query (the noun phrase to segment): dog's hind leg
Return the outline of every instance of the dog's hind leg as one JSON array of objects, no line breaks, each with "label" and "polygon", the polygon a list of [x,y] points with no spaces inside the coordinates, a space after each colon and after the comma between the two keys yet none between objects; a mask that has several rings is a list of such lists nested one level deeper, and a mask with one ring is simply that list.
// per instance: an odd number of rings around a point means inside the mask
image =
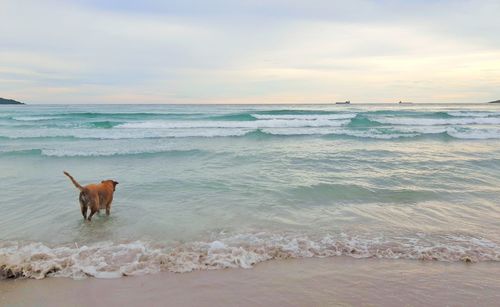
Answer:
[{"label": "dog's hind leg", "polygon": [[88,196],[85,192],[81,192],[79,198],[80,206],[81,208],[81,212],[83,216],[84,220],[86,220],[87,216],[87,210],[89,201],[89,197]]},{"label": "dog's hind leg", "polygon": [[97,212],[98,212],[100,207],[99,198],[96,194],[95,196],[91,198],[89,205],[89,207],[91,211],[89,216],[88,217],[88,221],[91,221],[92,216]]}]

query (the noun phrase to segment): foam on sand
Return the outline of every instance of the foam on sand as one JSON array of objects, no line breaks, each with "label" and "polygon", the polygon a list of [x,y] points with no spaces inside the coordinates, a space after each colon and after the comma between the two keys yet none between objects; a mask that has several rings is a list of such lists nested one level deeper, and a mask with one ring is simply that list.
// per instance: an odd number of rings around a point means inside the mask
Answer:
[{"label": "foam on sand", "polygon": [[254,264],[265,261],[275,259],[346,256],[357,258],[371,258],[477,262],[486,261],[500,261],[500,247],[497,243],[481,238],[462,236],[447,236],[432,238],[422,235],[410,238],[386,239],[382,237],[366,238],[341,234],[336,236],[328,235],[314,239],[304,235],[283,235],[258,233],[237,235],[208,242],[193,242],[170,247],[139,241],[124,243],[102,242],[85,246],[72,245],[53,247],[40,243],[3,242],[0,246],[0,275],[4,278],[26,277],[40,279],[50,276],[61,276],[79,279],[88,276],[99,278],[114,278],[131,275],[138,275],[168,271],[181,273],[196,270],[208,270],[228,268],[251,268]]}]

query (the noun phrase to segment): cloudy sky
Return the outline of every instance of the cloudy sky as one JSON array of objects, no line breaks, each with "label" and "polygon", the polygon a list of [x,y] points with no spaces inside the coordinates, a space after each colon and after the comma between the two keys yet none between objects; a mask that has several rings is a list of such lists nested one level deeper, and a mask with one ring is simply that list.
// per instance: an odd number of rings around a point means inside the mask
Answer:
[{"label": "cloudy sky", "polygon": [[455,1],[407,0],[288,0],[192,0],[176,1],[88,0],[48,1],[0,0],[0,97],[12,98],[31,103],[324,103],[349,99],[354,102],[392,102],[402,100],[418,102],[479,102],[500,99],[500,0]]}]

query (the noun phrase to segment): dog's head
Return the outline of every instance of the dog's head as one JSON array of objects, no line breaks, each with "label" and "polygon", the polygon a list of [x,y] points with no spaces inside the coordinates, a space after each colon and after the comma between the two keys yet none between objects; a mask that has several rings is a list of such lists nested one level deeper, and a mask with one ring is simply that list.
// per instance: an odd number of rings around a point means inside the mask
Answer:
[{"label": "dog's head", "polygon": [[112,180],[103,180],[105,181],[101,181],[101,183],[105,183],[110,184],[113,186],[113,191],[115,191],[116,187],[117,184],[118,186],[119,182]]}]

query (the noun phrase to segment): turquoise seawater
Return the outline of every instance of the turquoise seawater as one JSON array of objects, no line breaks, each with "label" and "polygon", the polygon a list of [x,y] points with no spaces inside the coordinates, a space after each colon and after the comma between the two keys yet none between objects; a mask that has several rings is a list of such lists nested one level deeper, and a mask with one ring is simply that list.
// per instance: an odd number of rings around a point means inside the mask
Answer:
[{"label": "turquoise seawater", "polygon": [[[263,260],[292,257],[348,256],[453,261],[500,261],[500,106],[491,104],[471,105],[366,105],[100,105],[0,106],[0,276],[73,276],[113,277],[169,270],[178,272],[225,267],[248,267]],[[77,191],[62,171],[69,171],[82,185],[114,178],[118,183],[110,218],[102,213],[86,223],[80,215]]]}]

